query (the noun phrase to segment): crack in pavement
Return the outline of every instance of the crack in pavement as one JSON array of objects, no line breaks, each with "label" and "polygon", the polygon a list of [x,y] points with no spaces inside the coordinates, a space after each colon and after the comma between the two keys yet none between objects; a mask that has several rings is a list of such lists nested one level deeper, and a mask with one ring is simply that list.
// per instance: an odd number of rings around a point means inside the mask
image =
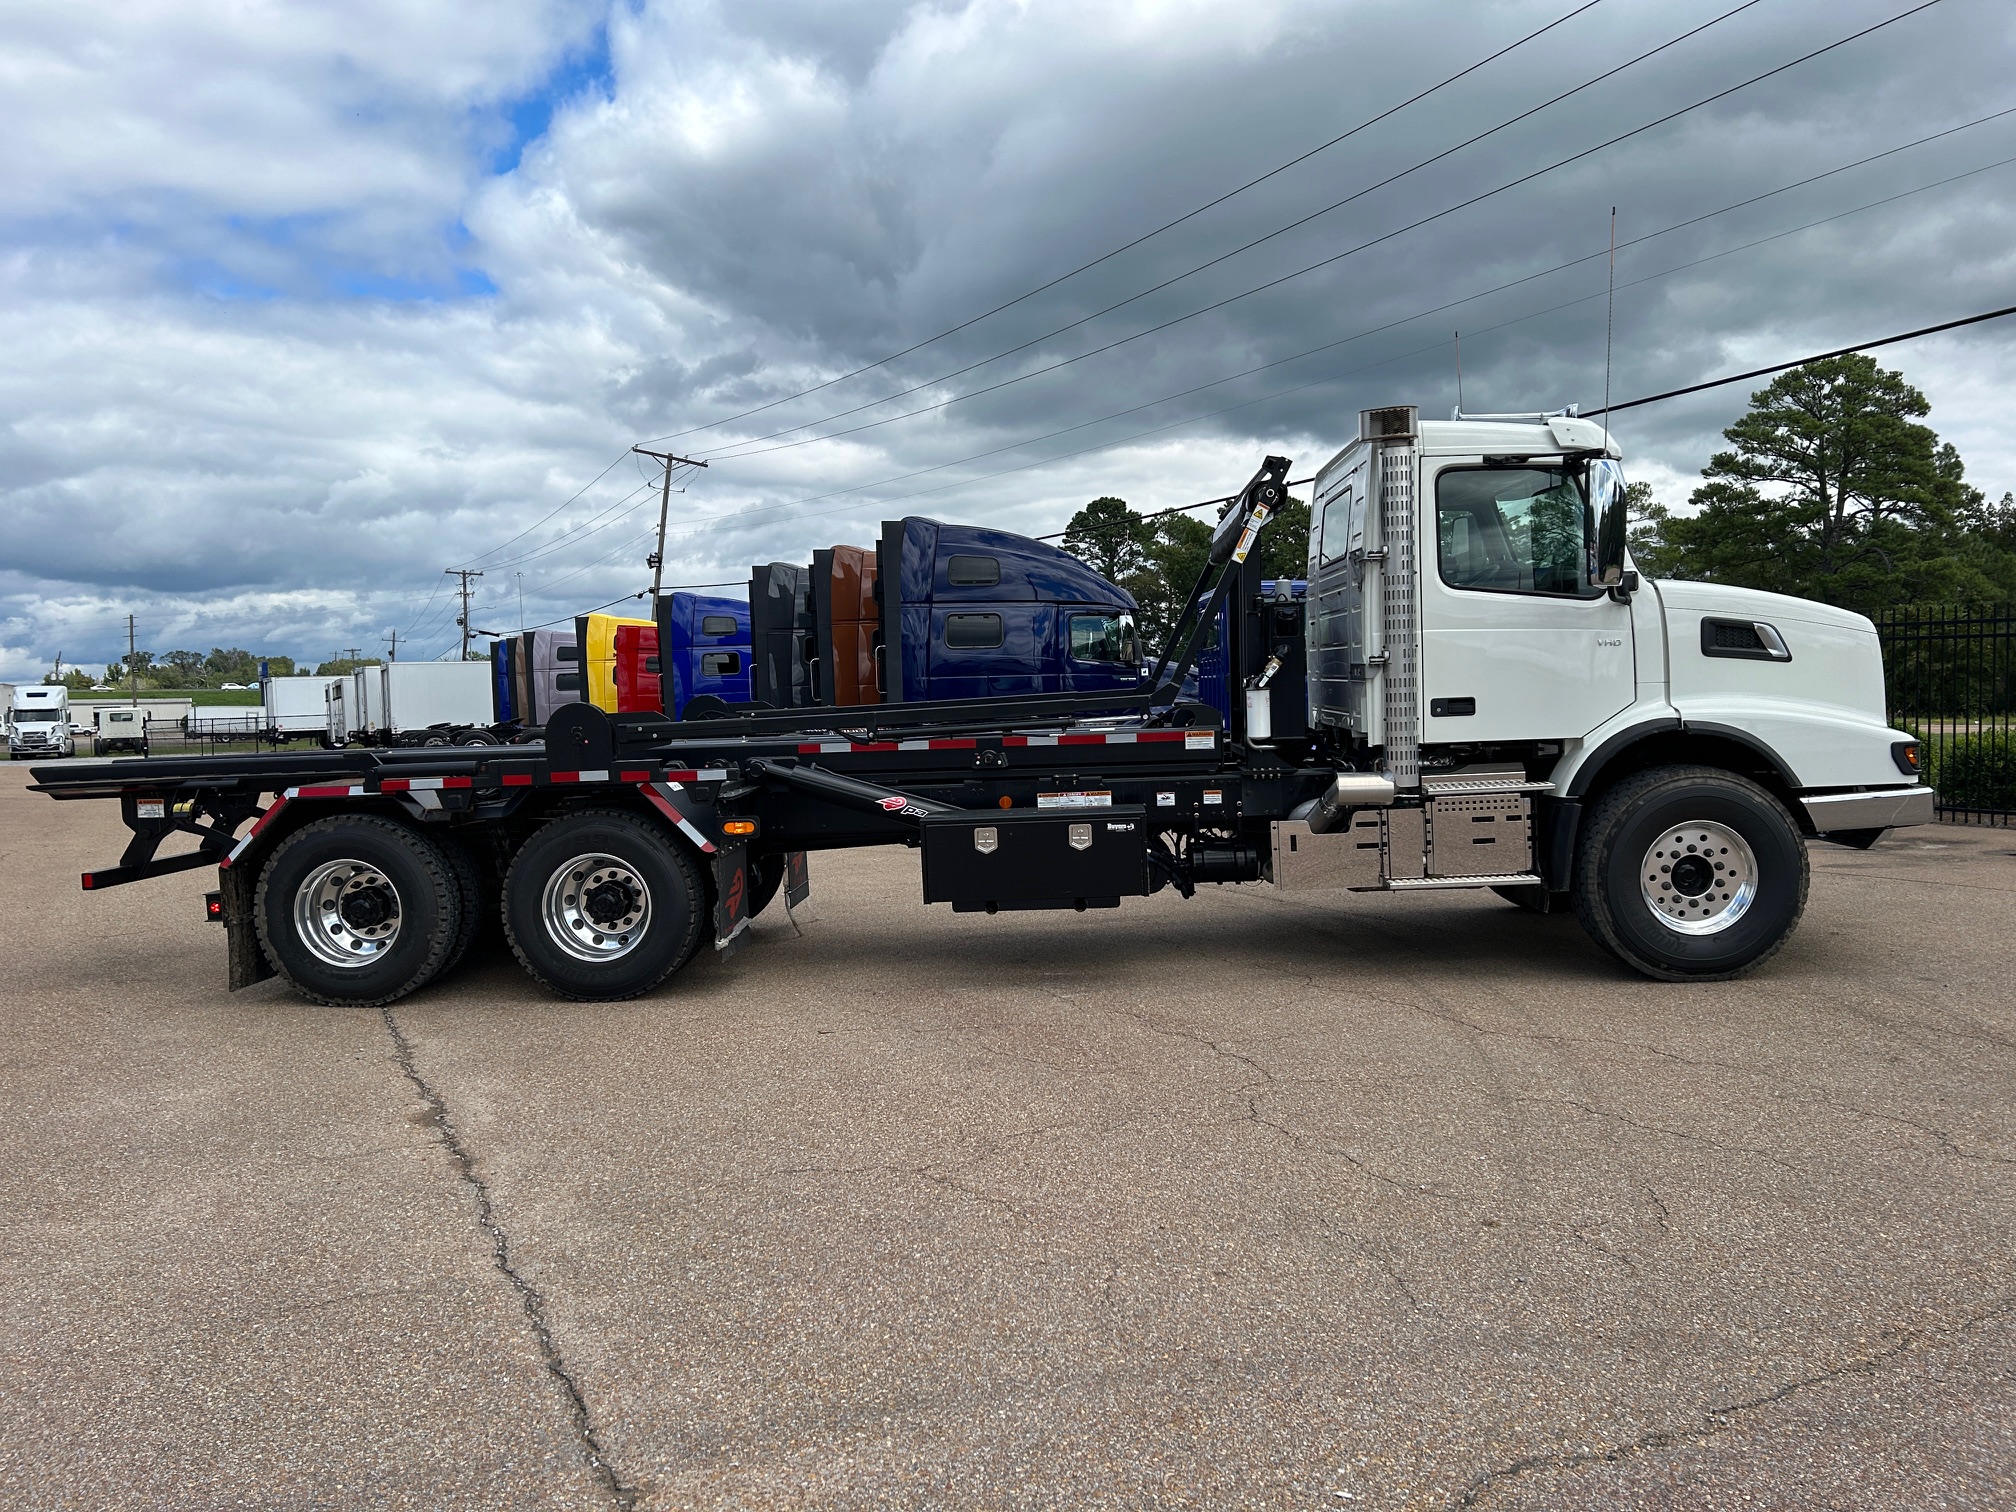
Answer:
[{"label": "crack in pavement", "polygon": [[547,1318],[544,1297],[518,1270],[511,1259],[509,1239],[498,1219],[488,1185],[476,1172],[474,1157],[460,1137],[444,1098],[420,1073],[411,1047],[388,1006],[379,1009],[393,1046],[392,1059],[417,1092],[428,1111],[428,1123],[457,1166],[457,1174],[474,1196],[478,1225],[492,1243],[492,1262],[517,1294],[538,1345],[544,1367],[560,1387],[566,1399],[571,1426],[593,1476],[621,1512],[634,1512],[642,1492],[622,1479],[601,1444],[582,1391],[561,1354]]},{"label": "crack in pavement", "polygon": [[1305,1135],[1260,1112],[1260,1098],[1277,1084],[1272,1072],[1252,1056],[1199,1033],[1159,1025],[1145,1012],[1110,1006],[1104,1010],[1114,1016],[1128,1020],[1149,1033],[1198,1046],[1223,1059],[1245,1066],[1254,1076],[1234,1090],[1245,1110],[1241,1120],[1272,1131],[1300,1149],[1312,1148],[1343,1162],[1361,1175],[1410,1197],[1446,1198],[1453,1195],[1424,1182],[1410,1183],[1389,1175],[1369,1165],[1321,1134]]},{"label": "crack in pavement", "polygon": [[1729,1430],[1742,1415],[1776,1405],[1796,1395],[1853,1375],[1868,1375],[1917,1350],[1956,1342],[1997,1320],[2016,1312],[2015,1293],[1943,1330],[1911,1332],[1890,1347],[1795,1380],[1756,1397],[1705,1410],[1687,1425],[1650,1431],[1633,1440],[1601,1450],[1557,1451],[1526,1456],[1482,1473],[1446,1505],[1446,1512],[1471,1512],[1500,1485],[1536,1471],[1581,1469],[1596,1465],[1620,1463],[1638,1455],[1676,1446],[1683,1439],[1708,1437]]}]

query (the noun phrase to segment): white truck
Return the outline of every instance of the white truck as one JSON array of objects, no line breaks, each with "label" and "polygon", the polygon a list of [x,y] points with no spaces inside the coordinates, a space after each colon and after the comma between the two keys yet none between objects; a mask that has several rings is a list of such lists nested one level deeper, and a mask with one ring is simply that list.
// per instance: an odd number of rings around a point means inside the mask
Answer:
[{"label": "white truck", "polygon": [[332,682],[325,696],[327,742],[333,745],[357,744],[384,747],[420,745],[442,746],[496,743],[490,727],[493,708],[490,661],[474,662],[396,662],[359,669]]},{"label": "white truck", "polygon": [[[117,799],[134,838],[118,866],[84,875],[95,890],[216,861],[232,987],[275,973],[318,1002],[376,1004],[400,998],[455,962],[496,907],[524,968],[561,996],[603,1001],[649,993],[704,946],[737,949],[749,921],[777,892],[805,896],[807,851],[903,844],[919,852],[923,901],[969,912],[1117,908],[1125,899],[1225,882],[1329,893],[1338,931],[1351,928],[1346,892],[1487,889],[1538,913],[1569,906],[1598,946],[1638,973],[1670,981],[1717,981],[1756,968],[1790,937],[1806,902],[1811,841],[1868,847],[1888,829],[1934,818],[1915,740],[1886,724],[1880,644],[1869,620],[1819,603],[1704,584],[1644,582],[1629,561],[1619,454],[1603,427],[1568,413],[1421,420],[1410,406],[1364,412],[1357,437],[1315,475],[1305,598],[1264,585],[1254,543],[1287,498],[1289,460],[1270,456],[1216,522],[1206,569],[1141,689],[783,709],[743,704],[684,720],[563,705],[533,743],[473,751],[387,750],[38,768],[36,788],[59,799]],[[1230,710],[1183,699],[1184,680],[1213,634]],[[200,848],[155,859],[153,846],[179,829]]]},{"label": "white truck", "polygon": [[122,706],[101,706],[93,711],[95,729],[94,754],[103,755],[130,753],[145,756],[149,754],[148,710],[135,704]]},{"label": "white truck", "polygon": [[9,700],[9,726],[7,736],[10,758],[72,757],[77,749],[70,726],[69,690],[65,686],[33,685],[14,688]]},{"label": "white truck", "polygon": [[327,728],[327,689],[338,680],[334,676],[296,675],[263,678],[259,685],[267,738],[277,742],[308,736],[325,736]]}]

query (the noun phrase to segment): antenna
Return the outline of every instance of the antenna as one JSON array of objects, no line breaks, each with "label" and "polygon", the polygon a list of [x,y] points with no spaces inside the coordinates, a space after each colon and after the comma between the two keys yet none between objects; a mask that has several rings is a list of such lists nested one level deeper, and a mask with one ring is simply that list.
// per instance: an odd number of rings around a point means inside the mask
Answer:
[{"label": "antenna", "polygon": [[1463,407],[1463,389],[1460,350],[1460,330],[1454,331],[1456,380],[1458,391],[1458,400],[1455,415],[1451,418],[1461,420]]},{"label": "antenna", "polygon": [[1612,206],[1610,213],[1610,242],[1608,258],[1608,284],[1606,296],[1606,323],[1604,401],[1605,430],[1608,431],[1612,364],[1612,336],[1614,324],[1614,306],[1616,231],[1616,207]]}]

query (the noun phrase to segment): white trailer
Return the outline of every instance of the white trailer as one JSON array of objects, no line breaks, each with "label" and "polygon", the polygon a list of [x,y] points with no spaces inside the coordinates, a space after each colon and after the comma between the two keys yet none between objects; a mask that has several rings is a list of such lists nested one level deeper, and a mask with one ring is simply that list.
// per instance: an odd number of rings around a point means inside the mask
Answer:
[{"label": "white trailer", "polygon": [[326,695],[326,730],[332,743],[350,742],[380,746],[495,743],[489,727],[493,710],[490,662],[399,662],[359,669],[348,677],[337,680]]},{"label": "white trailer", "polygon": [[393,744],[462,742],[477,731],[487,731],[492,717],[491,665],[487,660],[463,662],[393,662],[380,669],[385,728]]},{"label": "white trailer", "polygon": [[338,678],[331,676],[299,675],[266,678],[260,684],[267,734],[277,740],[325,733],[328,721],[327,690]]}]

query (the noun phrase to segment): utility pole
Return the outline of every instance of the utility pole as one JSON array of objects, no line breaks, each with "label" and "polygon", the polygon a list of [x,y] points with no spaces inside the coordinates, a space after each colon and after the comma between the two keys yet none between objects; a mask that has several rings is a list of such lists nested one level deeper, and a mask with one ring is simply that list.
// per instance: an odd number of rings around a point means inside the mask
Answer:
[{"label": "utility pole", "polygon": [[633,446],[632,451],[661,461],[664,467],[664,475],[661,488],[661,509],[657,533],[657,550],[650,555],[648,562],[654,573],[651,591],[652,617],[656,620],[661,591],[670,489],[674,465],[707,468],[706,462],[666,453],[654,452],[640,446]]},{"label": "utility pole", "polygon": [[129,642],[129,654],[127,660],[127,666],[129,686],[129,701],[137,708],[137,646],[134,614],[129,613],[128,618]]},{"label": "utility pole", "polygon": [[397,657],[397,644],[399,636],[399,631],[395,627],[390,634],[390,650],[389,661],[396,662]]},{"label": "utility pole", "polygon": [[484,576],[482,571],[463,569],[444,569],[444,575],[456,575],[459,580],[458,592],[461,598],[461,610],[456,622],[461,631],[461,660],[468,660],[470,634],[469,617],[470,579]]},{"label": "utility pole", "polygon": [[520,615],[520,632],[523,633],[525,629],[525,616],[523,594],[523,571],[518,569],[516,576]]}]

